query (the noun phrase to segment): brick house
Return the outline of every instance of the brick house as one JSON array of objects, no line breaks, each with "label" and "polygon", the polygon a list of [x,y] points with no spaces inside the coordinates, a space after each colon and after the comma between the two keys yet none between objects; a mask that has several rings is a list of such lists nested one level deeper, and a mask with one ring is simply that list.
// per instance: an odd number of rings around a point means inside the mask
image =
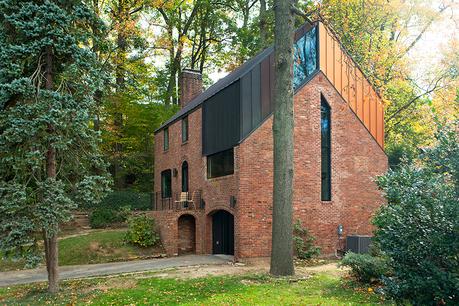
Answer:
[{"label": "brick house", "polygon": [[[169,255],[193,252],[199,254],[234,254],[236,259],[270,256],[273,176],[272,103],[273,73],[273,47],[265,50],[202,93],[202,76],[196,71],[184,70],[181,79],[181,110],[155,132],[155,195],[153,215],[159,227],[164,245]],[[346,235],[355,234],[366,235],[371,234],[370,218],[383,200],[373,179],[387,170],[387,158],[384,152],[384,112],[380,97],[329,29],[320,22],[303,25],[295,34],[294,95],[295,119],[294,138],[294,221],[299,220],[316,237],[324,255],[329,255],[342,248]],[[342,235],[338,235],[338,227],[343,229]]]}]

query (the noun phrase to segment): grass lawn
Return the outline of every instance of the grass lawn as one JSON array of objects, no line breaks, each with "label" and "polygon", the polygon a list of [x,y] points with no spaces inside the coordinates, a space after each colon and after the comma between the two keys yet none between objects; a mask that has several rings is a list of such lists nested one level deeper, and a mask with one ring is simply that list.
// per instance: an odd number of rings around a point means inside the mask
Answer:
[{"label": "grass lawn", "polygon": [[321,273],[302,280],[275,279],[265,275],[226,276],[199,278],[183,280],[167,278],[159,278],[151,274],[62,282],[61,291],[57,296],[52,297],[46,293],[46,284],[0,288],[0,304],[17,305],[31,304],[36,305],[130,305],[171,305],[175,304],[188,305],[312,305],[360,305],[391,304],[383,301],[379,295],[358,287],[349,280],[343,280],[337,276]]},{"label": "grass lawn", "polygon": [[[139,248],[131,245],[125,244],[123,240],[126,230],[122,229],[118,230],[96,231],[83,235],[64,238],[59,240],[59,265],[63,266],[68,265],[90,264],[129,260],[147,257],[163,253],[163,249],[159,247],[149,248]],[[15,262],[11,260],[2,260],[0,263],[0,271],[18,270],[24,267],[24,261]]]}]

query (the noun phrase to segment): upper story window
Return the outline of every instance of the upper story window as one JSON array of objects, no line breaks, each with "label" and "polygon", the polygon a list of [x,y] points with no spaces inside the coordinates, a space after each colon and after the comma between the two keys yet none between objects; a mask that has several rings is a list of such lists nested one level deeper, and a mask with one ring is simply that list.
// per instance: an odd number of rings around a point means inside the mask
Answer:
[{"label": "upper story window", "polygon": [[185,160],[182,164],[182,192],[188,192],[189,190],[189,177],[188,168],[188,164]]},{"label": "upper story window", "polygon": [[214,178],[229,175],[234,173],[234,150],[232,147],[231,149],[210,155],[207,158],[207,178]]},{"label": "upper story window", "polygon": [[329,105],[323,96],[321,96],[321,197],[322,201],[331,201],[331,124],[330,107]]},{"label": "upper story window", "polygon": [[161,172],[161,194],[162,198],[171,198],[172,196],[172,188],[171,181],[172,173],[171,169],[168,169]]},{"label": "upper story window", "polygon": [[189,128],[188,121],[188,116],[187,116],[182,119],[182,143],[184,143],[188,141],[189,135],[188,126]]},{"label": "upper story window", "polygon": [[317,27],[314,27],[307,32],[299,39],[295,42],[294,47],[294,77],[293,81],[294,85],[294,89],[296,89],[303,85],[310,75],[316,70],[318,66],[317,45]]},{"label": "upper story window", "polygon": [[169,129],[167,128],[165,128],[163,132],[163,150],[166,151],[169,149]]}]

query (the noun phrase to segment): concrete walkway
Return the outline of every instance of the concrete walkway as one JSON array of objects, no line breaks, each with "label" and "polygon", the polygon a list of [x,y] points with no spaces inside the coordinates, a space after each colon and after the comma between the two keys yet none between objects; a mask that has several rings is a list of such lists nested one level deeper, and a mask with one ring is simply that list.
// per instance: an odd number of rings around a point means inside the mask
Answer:
[{"label": "concrete walkway", "polygon": [[[87,265],[67,266],[60,267],[60,280],[112,275],[128,273],[148,271],[156,271],[170,268],[201,265],[217,265],[225,264],[233,260],[232,256],[218,255],[188,255],[184,256],[158,259],[144,260]],[[46,268],[37,268],[39,269],[4,272],[0,273],[0,287],[22,284],[47,281],[47,277]]]}]

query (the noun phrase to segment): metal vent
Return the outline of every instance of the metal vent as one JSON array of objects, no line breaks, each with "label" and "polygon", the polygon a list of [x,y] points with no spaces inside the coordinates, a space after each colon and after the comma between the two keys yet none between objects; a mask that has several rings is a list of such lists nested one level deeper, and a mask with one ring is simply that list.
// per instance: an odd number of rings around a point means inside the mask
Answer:
[{"label": "metal vent", "polygon": [[371,241],[371,236],[355,235],[351,236],[347,236],[346,239],[346,251],[350,251],[354,253],[358,253],[360,254],[369,252],[369,248]]}]

